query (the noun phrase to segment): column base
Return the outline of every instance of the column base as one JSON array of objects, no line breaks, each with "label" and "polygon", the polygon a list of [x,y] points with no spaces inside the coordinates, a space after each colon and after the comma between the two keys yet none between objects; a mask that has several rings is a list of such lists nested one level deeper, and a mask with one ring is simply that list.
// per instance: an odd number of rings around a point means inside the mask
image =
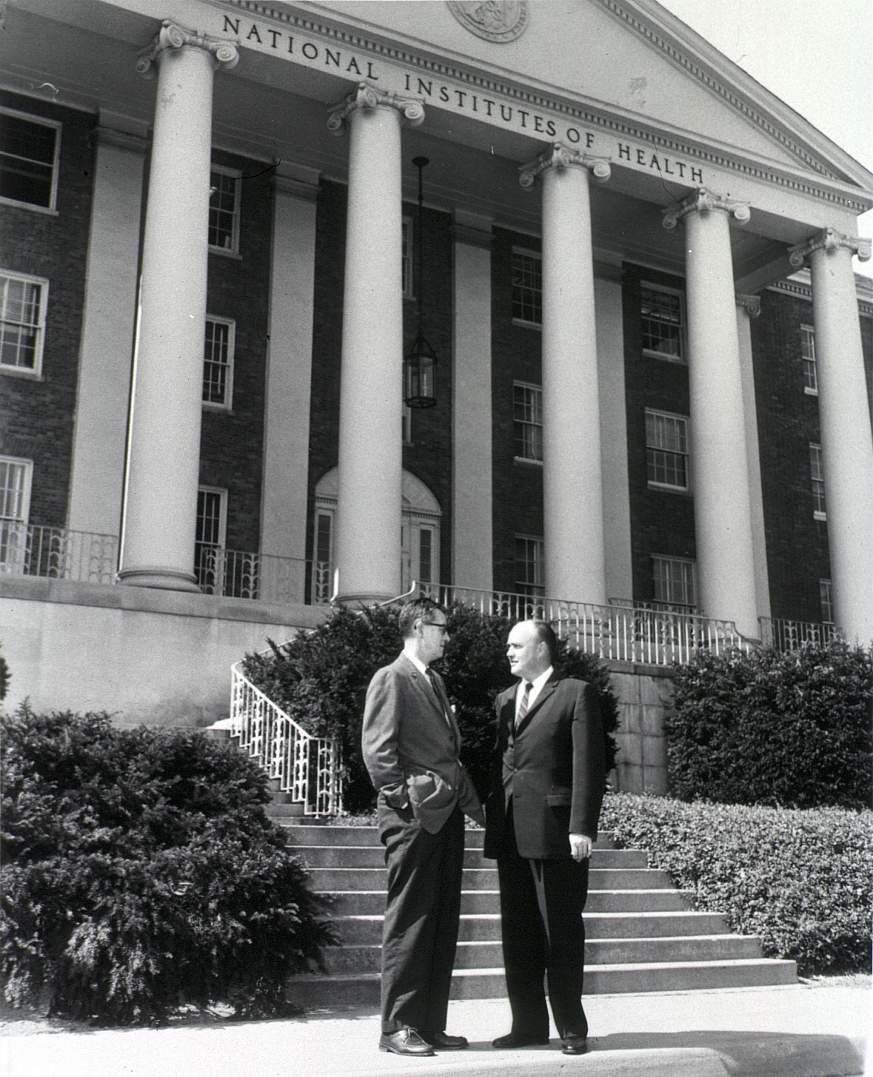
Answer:
[{"label": "column base", "polygon": [[171,569],[154,568],[120,570],[117,574],[117,581],[123,585],[199,593],[200,588],[193,574]]}]

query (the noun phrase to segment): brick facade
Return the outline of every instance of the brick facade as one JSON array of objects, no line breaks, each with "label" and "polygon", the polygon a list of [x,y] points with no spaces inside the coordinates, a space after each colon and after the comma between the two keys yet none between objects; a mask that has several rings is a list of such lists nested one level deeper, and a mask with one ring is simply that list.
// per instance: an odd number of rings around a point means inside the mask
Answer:
[{"label": "brick facade", "polygon": [[0,221],[0,265],[7,270],[47,279],[48,296],[41,377],[5,372],[0,373],[0,453],[33,461],[33,471],[29,523],[36,525],[64,527],[67,520],[88,238],[91,212],[94,160],[92,133],[96,119],[90,114],[3,92],[0,96],[0,105],[30,115],[62,123],[56,213],[33,210],[15,206],[3,206]]}]

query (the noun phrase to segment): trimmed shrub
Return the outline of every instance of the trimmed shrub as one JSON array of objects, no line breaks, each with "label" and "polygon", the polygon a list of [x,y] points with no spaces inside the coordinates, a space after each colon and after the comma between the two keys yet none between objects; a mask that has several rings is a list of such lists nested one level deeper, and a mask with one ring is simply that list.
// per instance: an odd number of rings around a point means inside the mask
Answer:
[{"label": "trimmed shrub", "polygon": [[2,903],[0,907],[0,971],[5,999],[15,1006],[41,1006],[53,1015],[125,1025],[164,1020],[182,1005],[207,1006],[219,1001],[231,1003],[240,1016],[283,1012],[286,975],[319,961],[321,946],[331,939],[321,902],[308,890],[306,871],[287,848],[285,835],[265,817],[266,779],[254,764],[234,748],[188,730],[114,729],[107,714],[35,714],[24,708],[2,719]]},{"label": "trimmed shrub", "polygon": [[669,798],[613,793],[605,799],[600,829],[613,832],[617,846],[649,849],[650,866],[666,870],[679,887],[692,891],[695,909],[723,912],[731,931],[760,936],[765,955],[795,960],[802,975],[870,970],[871,932],[869,914],[873,897],[873,811],[855,812],[831,808],[802,810],[701,803],[687,804]]},{"label": "trimmed shrub", "polygon": [[802,807],[829,805],[860,809],[870,806],[870,781],[873,752],[870,717],[873,698],[873,652],[838,641],[808,646],[786,654],[764,649],[747,654],[735,650],[719,657],[702,651],[690,664],[675,667],[674,706],[665,719],[669,789],[682,800],[702,798],[730,803],[755,803]]},{"label": "trimmed shrub", "polygon": [[4,657],[0,654],[0,701],[4,700],[9,688],[10,676],[8,664]]},{"label": "trimmed shrub", "polygon": [[[395,659],[403,644],[397,625],[398,607],[367,607],[356,611],[338,606],[320,626],[280,646],[270,641],[270,652],[265,655],[248,654],[242,666],[247,677],[312,735],[337,737],[342,745],[345,774],[345,807],[352,812],[368,810],[376,797],[361,758],[361,726],[367,686],[375,670]],[[515,682],[505,657],[506,638],[512,622],[505,617],[485,614],[459,604],[448,609],[450,639],[440,666],[451,702],[455,705],[463,741],[462,758],[481,794],[486,791],[494,734],[493,700],[497,692]],[[598,689],[604,721],[607,770],[613,767],[617,750],[613,734],[617,726],[618,705],[610,687],[608,667],[593,656],[568,648],[562,640],[559,666],[570,675],[591,681]]]}]

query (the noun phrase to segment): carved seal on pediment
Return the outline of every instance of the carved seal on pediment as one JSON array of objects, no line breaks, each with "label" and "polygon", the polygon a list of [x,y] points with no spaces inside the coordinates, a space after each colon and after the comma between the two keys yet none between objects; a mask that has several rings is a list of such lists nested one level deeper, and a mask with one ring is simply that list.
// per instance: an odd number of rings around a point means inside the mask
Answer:
[{"label": "carved seal on pediment", "polygon": [[481,38],[498,43],[505,43],[515,40],[525,31],[529,18],[529,8],[527,0],[448,0],[448,6],[455,18],[467,29]]}]

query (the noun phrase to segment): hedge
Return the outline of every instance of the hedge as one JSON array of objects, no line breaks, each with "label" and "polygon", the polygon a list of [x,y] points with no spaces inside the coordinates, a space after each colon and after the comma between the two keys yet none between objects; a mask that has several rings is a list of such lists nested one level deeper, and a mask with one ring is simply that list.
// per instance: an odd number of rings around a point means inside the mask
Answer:
[{"label": "hedge", "polygon": [[610,793],[605,800],[600,829],[613,832],[618,847],[640,847],[650,850],[650,866],[666,870],[678,886],[691,891],[696,909],[723,912],[732,932],[760,936],[765,955],[796,960],[801,975],[870,970],[871,935],[870,912],[873,895],[873,813],[827,808],[801,810],[705,803],[688,804],[664,797]]},{"label": "hedge", "polygon": [[286,975],[318,963],[322,946],[332,938],[322,903],[309,891],[306,871],[287,846],[284,834],[265,816],[266,780],[254,763],[232,746],[212,741],[194,730],[115,729],[107,715],[60,713],[38,715],[23,707],[2,722],[2,899],[0,903],[0,972],[5,1000],[15,1006],[38,1007],[52,1015],[124,1025],[166,1020],[179,1006],[229,1002],[240,1016],[283,1013]]},{"label": "hedge", "polygon": [[[367,686],[375,670],[395,659],[403,646],[397,624],[398,608],[394,607],[335,608],[323,623],[280,646],[271,641],[268,654],[247,654],[242,665],[246,676],[311,735],[337,737],[343,750],[345,806],[351,813],[369,809],[376,797],[362,760],[360,746],[362,714]],[[486,614],[457,603],[447,611],[450,638],[444,657],[438,665],[457,715],[463,741],[462,758],[481,795],[486,791],[495,736],[493,702],[496,693],[514,682],[505,654],[507,635],[512,623],[507,617]],[[618,704],[610,686],[608,667],[594,656],[569,648],[560,640],[559,668],[566,674],[590,681],[598,691],[605,728],[605,754],[607,771],[613,768],[617,751],[613,734],[618,725]]]},{"label": "hedge", "polygon": [[736,650],[720,656],[701,651],[690,664],[674,667],[674,703],[665,720],[668,778],[670,792],[684,801],[700,798],[729,803],[756,803],[797,807],[834,806],[862,809],[870,806],[873,743],[871,739],[871,704],[873,700],[873,652],[838,641],[827,644],[807,645],[786,654],[763,648],[748,654]]}]

